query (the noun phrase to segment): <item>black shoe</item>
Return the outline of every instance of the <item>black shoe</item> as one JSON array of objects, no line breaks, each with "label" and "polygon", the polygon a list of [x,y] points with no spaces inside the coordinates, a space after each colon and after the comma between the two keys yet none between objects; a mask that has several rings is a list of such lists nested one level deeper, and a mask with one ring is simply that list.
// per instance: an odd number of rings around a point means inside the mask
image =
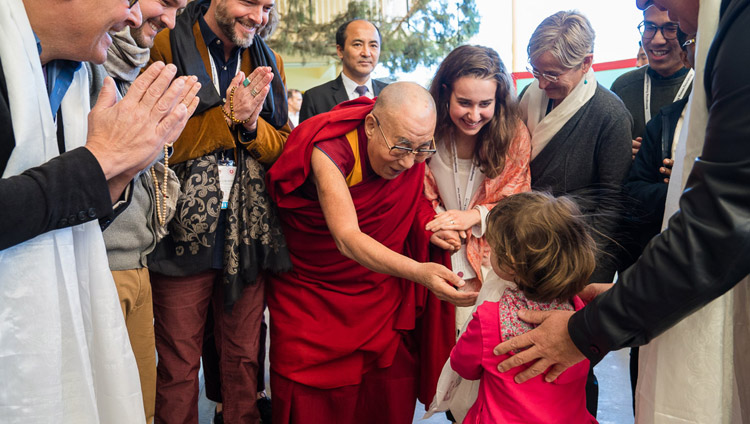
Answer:
[{"label": "black shoe", "polygon": [[259,411],[262,423],[266,424],[270,424],[272,421],[272,408],[271,399],[267,396],[263,395],[262,397],[258,398],[256,404]]}]

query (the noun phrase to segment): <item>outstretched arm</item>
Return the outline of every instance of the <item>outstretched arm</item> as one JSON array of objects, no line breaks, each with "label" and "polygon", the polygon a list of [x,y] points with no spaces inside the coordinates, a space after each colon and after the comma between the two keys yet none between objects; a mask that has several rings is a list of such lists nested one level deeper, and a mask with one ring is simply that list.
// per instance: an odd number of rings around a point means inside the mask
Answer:
[{"label": "outstretched arm", "polygon": [[316,185],[319,199],[326,222],[340,252],[347,257],[374,271],[407,279],[423,285],[433,292],[438,298],[460,306],[470,306],[475,302],[477,293],[458,292],[455,288],[462,286],[464,282],[444,266],[434,263],[420,263],[394,252],[360,230],[357,215],[350,192],[340,171],[326,155],[317,149],[313,149],[311,164],[313,181]]}]

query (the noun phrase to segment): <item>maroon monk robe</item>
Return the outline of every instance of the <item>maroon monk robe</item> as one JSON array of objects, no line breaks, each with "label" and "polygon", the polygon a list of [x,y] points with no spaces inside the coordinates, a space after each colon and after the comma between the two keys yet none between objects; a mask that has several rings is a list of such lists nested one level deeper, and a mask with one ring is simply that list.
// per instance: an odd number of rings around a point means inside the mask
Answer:
[{"label": "maroon monk robe", "polygon": [[[363,374],[377,367],[383,368],[391,365],[401,337],[399,331],[413,331],[419,346],[419,399],[427,405],[432,399],[440,371],[455,341],[454,306],[439,300],[423,286],[406,280],[374,272],[343,256],[338,250],[327,226],[318,201],[304,196],[299,189],[309,176],[312,150],[316,142],[341,137],[361,125],[374,104],[372,100],[362,97],[340,105],[329,112],[306,120],[289,136],[283,154],[267,174],[268,192],[277,204],[293,262],[293,271],[272,277],[269,285],[268,304],[272,314],[270,359],[273,371],[290,380],[321,389],[358,384]],[[375,175],[350,188],[361,230],[395,252],[407,255],[420,262],[435,261],[446,265],[450,263],[448,253],[429,245],[430,233],[423,228],[435,213],[423,195],[424,163],[418,163],[391,181]]]}]

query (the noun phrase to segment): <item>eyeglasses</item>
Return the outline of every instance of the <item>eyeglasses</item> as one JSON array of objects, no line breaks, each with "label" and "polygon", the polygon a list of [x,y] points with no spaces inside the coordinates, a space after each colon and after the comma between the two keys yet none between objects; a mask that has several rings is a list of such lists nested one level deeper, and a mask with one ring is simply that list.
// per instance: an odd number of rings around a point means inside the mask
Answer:
[{"label": "eyeglasses", "polygon": [[378,118],[374,115],[371,115],[375,118],[379,131],[380,131],[386,145],[389,149],[389,153],[393,156],[399,158],[403,158],[410,154],[414,155],[416,160],[424,160],[433,155],[436,151],[434,140],[434,138],[430,140],[430,148],[427,149],[423,148],[419,148],[413,149],[408,147],[393,145],[395,146],[390,145],[383,131]]},{"label": "eyeglasses", "polygon": [[128,0],[129,2],[129,8],[131,8],[137,3],[138,3],[139,0]]},{"label": "eyeglasses", "polygon": [[686,48],[691,45],[695,44],[696,40],[696,38],[691,38],[687,40],[681,46]]},{"label": "eyeglasses", "polygon": [[662,26],[658,26],[646,21],[642,21],[638,26],[638,29],[641,34],[643,38],[649,39],[653,38],[656,34],[657,30],[661,30],[662,35],[665,40],[672,40],[677,38],[678,28],[679,30],[679,25],[675,23],[667,23]]},{"label": "eyeglasses", "polygon": [[543,78],[550,82],[557,82],[559,79],[559,75],[554,75],[545,73],[541,73],[533,68],[532,66],[528,65],[526,67],[527,71],[531,73],[535,78],[539,79]]}]

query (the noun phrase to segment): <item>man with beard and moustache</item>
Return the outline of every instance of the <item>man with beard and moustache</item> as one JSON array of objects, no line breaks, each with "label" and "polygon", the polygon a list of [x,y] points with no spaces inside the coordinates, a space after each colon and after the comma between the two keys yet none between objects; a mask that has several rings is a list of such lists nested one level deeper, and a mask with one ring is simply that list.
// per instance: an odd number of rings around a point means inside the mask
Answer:
[{"label": "man with beard and moustache", "polygon": [[379,29],[369,21],[361,19],[356,19],[343,23],[338,29],[335,36],[337,54],[342,62],[342,71],[337,78],[333,80],[307,90],[304,94],[299,115],[300,122],[318,114],[330,111],[333,107],[342,102],[364,96],[371,98],[378,96],[380,91],[388,84],[371,78],[371,74],[374,70],[379,60],[381,41]]},{"label": "man with beard and moustache", "polygon": [[150,60],[176,64],[179,75],[196,75],[201,83],[200,104],[176,143],[169,163],[180,179],[181,189],[174,219],[168,223],[169,234],[159,242],[149,258],[153,295],[156,343],[159,359],[157,370],[156,422],[198,423],[198,373],[209,303],[213,309],[215,343],[218,353],[224,421],[235,423],[256,423],[260,421],[256,400],[257,393],[259,335],[265,285],[261,273],[265,271],[282,272],[291,266],[276,211],[265,190],[265,168],[278,158],[288,135],[286,93],[282,58],[266,46],[259,33],[268,23],[274,4],[273,0],[196,0],[177,18],[175,28],[157,34]]},{"label": "man with beard and moustache", "polygon": [[[152,169],[142,173],[134,182],[131,203],[103,233],[110,268],[115,282],[131,345],[138,369],[145,413],[146,423],[151,423],[154,417],[156,389],[156,363],[151,286],[147,265],[147,256],[153,249],[159,239],[165,235],[166,222],[174,211],[173,202],[167,202],[168,198],[176,200],[179,189],[174,173],[159,162],[152,164]],[[111,34],[112,42],[108,50],[107,61],[102,65],[91,62],[85,64],[90,76],[91,90],[91,104],[95,104],[106,76],[114,78],[118,99],[123,96],[148,61],[150,49],[158,32],[165,28],[173,28],[178,11],[185,7],[187,0],[139,0],[143,24],[139,27],[127,27],[116,33]],[[169,173],[169,188],[164,192],[162,175]]]}]

